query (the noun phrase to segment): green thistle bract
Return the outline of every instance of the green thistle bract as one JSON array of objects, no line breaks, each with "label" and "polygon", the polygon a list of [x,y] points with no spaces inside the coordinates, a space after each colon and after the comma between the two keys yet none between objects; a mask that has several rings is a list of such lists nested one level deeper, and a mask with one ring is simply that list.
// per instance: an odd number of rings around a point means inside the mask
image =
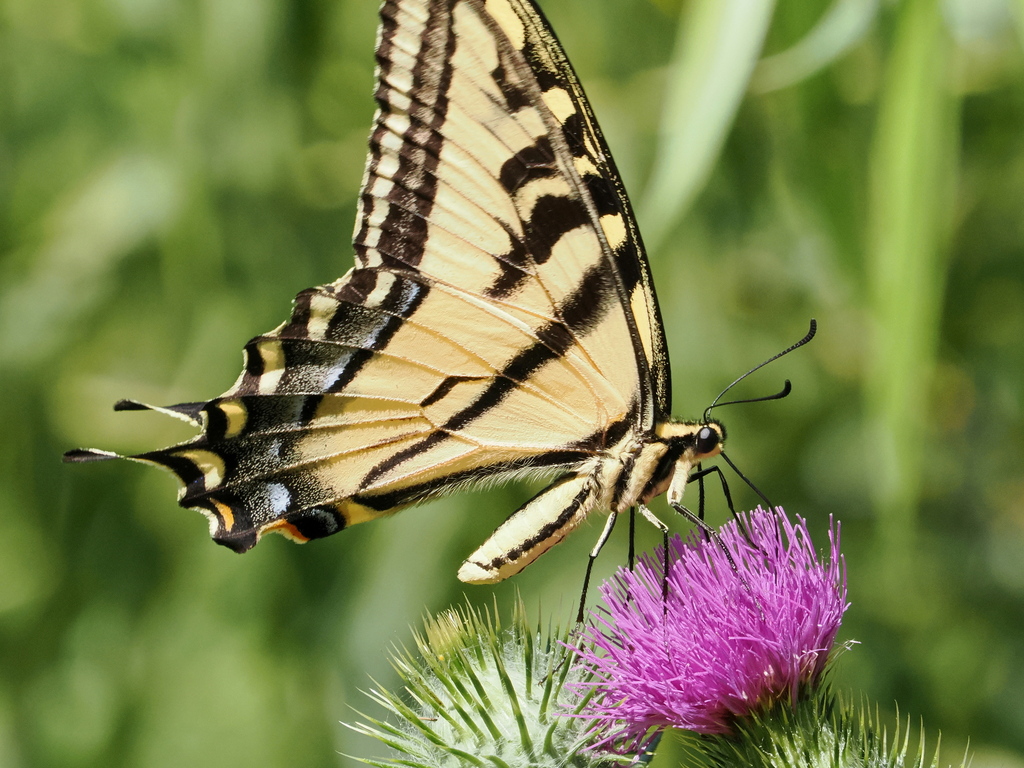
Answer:
[{"label": "green thistle bract", "polygon": [[364,722],[349,725],[353,730],[375,737],[400,754],[389,759],[361,760],[375,766],[518,768],[525,766],[595,768],[614,765],[613,758],[584,749],[595,740],[591,721],[564,715],[580,710],[586,703],[564,688],[567,683],[582,684],[590,673],[572,662],[571,653],[564,645],[568,633],[529,628],[521,604],[517,604],[510,626],[503,630],[495,616],[469,608],[447,611],[426,620],[424,633],[415,636],[415,652],[404,649],[394,652],[392,662],[405,687],[402,694],[376,687],[367,694],[391,713],[393,722],[384,722],[363,715]]},{"label": "green thistle bract", "polygon": [[[937,740],[933,750],[927,746],[923,726],[915,739],[909,721],[903,726],[898,722],[890,735],[879,714],[864,702],[858,707],[838,696],[827,685],[819,688],[796,708],[783,703],[736,721],[732,735],[702,735],[694,732],[678,731],[682,752],[680,763],[683,768],[732,768],[739,765],[748,768],[937,768],[941,765]],[[962,768],[968,764],[966,757],[957,764]]]}]

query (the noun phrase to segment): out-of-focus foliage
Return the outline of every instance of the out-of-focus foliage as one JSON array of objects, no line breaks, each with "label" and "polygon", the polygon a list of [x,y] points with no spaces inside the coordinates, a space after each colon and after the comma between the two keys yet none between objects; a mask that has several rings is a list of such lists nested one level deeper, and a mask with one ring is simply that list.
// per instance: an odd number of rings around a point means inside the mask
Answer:
[{"label": "out-of-focus foliage", "polygon": [[[365,0],[0,0],[0,766],[332,766],[376,748],[339,725],[370,675],[391,686],[384,648],[464,592],[454,575],[461,558],[534,489],[522,486],[457,496],[302,547],[273,537],[242,558],[209,542],[201,516],[176,508],[171,477],[133,465],[62,466],[59,454],[81,444],[131,453],[186,438],[190,431],[155,415],[109,411],[121,396],[162,404],[203,399],[225,391],[238,373],[242,343],[286,319],[294,292],[336,278],[352,264],[349,237],[370,118],[375,2]],[[731,455],[768,495],[824,531],[830,513],[842,520],[852,604],[841,637],[863,642],[842,659],[839,683],[924,718],[955,762],[969,735],[980,766],[1024,764],[1024,3],[1019,0],[788,0],[735,19],[712,0],[544,0],[547,10],[587,88],[645,225],[659,243],[651,256],[673,358],[676,415],[697,416],[724,384],[800,336],[813,315],[821,326],[815,343],[743,383],[744,396],[766,394],[790,377],[795,393],[783,402],[726,408]],[[466,589],[474,601],[509,603],[517,586],[529,605],[570,617],[597,527],[590,525],[506,586]],[[624,560],[625,533],[619,533],[598,563],[602,576]],[[724,503],[714,494],[710,519],[724,521]],[[757,501],[734,480],[742,507]],[[645,547],[658,538],[640,527]]]}]

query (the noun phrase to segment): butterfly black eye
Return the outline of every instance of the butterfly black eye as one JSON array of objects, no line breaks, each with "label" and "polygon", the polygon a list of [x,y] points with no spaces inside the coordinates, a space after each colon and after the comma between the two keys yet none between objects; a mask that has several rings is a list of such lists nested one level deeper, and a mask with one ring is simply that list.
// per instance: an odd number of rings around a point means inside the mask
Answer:
[{"label": "butterfly black eye", "polygon": [[710,427],[704,426],[698,433],[696,440],[696,449],[699,454],[707,454],[714,450],[720,441],[719,433]]}]

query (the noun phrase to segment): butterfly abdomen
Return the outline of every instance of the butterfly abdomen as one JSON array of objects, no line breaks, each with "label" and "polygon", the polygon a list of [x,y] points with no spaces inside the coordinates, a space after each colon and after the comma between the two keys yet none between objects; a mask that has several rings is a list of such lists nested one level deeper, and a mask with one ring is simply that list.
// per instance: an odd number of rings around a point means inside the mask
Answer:
[{"label": "butterfly abdomen", "polygon": [[718,423],[666,422],[651,433],[630,432],[617,442],[548,487],[520,508],[500,526],[484,544],[466,560],[459,572],[459,579],[471,583],[493,583],[515,575],[564,538],[592,513],[622,513],[672,489],[684,487],[687,474],[701,460],[712,457],[720,450],[720,441],[714,438],[725,434]]}]

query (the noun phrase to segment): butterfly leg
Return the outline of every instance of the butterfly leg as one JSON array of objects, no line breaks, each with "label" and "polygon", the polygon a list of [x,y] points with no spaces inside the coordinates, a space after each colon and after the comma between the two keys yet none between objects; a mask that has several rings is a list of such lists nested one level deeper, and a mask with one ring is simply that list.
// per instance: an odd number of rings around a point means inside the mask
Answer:
[{"label": "butterfly leg", "polygon": [[[751,540],[749,533],[741,518],[736,511],[726,478],[720,467],[715,466],[703,471],[698,464],[698,471],[689,476],[689,480],[698,479],[700,489],[703,490],[703,479],[713,473],[717,474],[732,517],[736,520],[747,541]],[[749,484],[771,508],[771,504],[763,494],[744,476],[740,474],[741,478]],[[700,497],[701,506],[697,516],[702,521],[704,520],[703,507],[703,493]]]},{"label": "butterfly leg", "polygon": [[714,466],[707,469],[701,469],[698,464],[698,470],[689,476],[688,481],[698,480],[700,493],[699,498],[699,504],[697,517],[703,522],[705,518],[704,513],[704,487],[703,482],[704,478],[712,474],[717,474],[729,509],[734,519],[738,519],[728,484],[724,475],[720,467]]},{"label": "butterfly leg", "polygon": [[730,565],[731,570],[739,576],[739,571],[731,554],[723,541],[717,531],[696,515],[690,510],[680,504],[671,504],[670,506],[678,513],[688,520],[703,533],[709,539],[715,543],[723,553]]},{"label": "butterfly leg", "polygon": [[705,520],[705,486],[704,481],[705,475],[701,463],[698,462],[696,466],[697,471],[693,476],[698,480],[698,516],[701,520]]},{"label": "butterfly leg", "polygon": [[635,562],[635,531],[636,511],[636,507],[631,507],[629,514],[628,561],[629,570],[633,571]]},{"label": "butterfly leg", "polygon": [[[724,452],[719,453],[721,457],[740,478],[745,483],[750,487],[765,504],[766,509],[771,510],[774,506],[764,493],[746,477]],[[724,484],[724,476],[722,479]]]},{"label": "butterfly leg", "polygon": [[587,565],[581,594],[577,619],[577,624],[582,624],[584,619],[584,609],[593,567],[597,557],[603,548],[613,530],[617,517],[617,512],[610,511],[604,528],[597,542],[591,551]]},{"label": "butterfly leg", "polygon": [[663,601],[667,611],[668,584],[669,562],[669,529],[667,525],[653,514],[645,505],[641,504],[639,508],[641,515],[661,531],[663,539],[663,548],[664,552],[662,590]]},{"label": "butterfly leg", "polygon": [[[748,582],[740,572],[734,558],[717,531],[698,518],[692,511],[679,504],[670,504],[675,511],[682,515],[698,528],[711,540],[715,543],[724,555],[732,571],[741,582],[745,590],[753,599],[763,620],[764,616],[764,610],[757,598],[752,592]],[[740,529],[746,537],[747,531],[741,527]]]},{"label": "butterfly leg", "polygon": [[566,476],[546,488],[511,515],[461,566],[457,576],[463,582],[475,584],[496,583],[518,573],[571,532],[592,511],[597,499],[597,483],[590,473]]}]

